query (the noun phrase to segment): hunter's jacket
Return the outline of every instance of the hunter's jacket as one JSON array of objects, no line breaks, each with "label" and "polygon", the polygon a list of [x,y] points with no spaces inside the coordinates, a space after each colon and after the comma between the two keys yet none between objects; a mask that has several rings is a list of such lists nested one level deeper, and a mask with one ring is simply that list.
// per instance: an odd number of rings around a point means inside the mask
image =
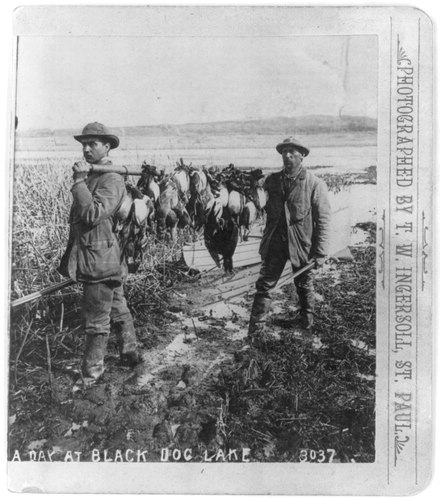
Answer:
[{"label": "hunter's jacket", "polygon": [[[126,265],[121,262],[121,254],[119,244],[114,229],[115,224],[114,217],[120,206],[125,194],[125,186],[123,177],[116,173],[105,173],[101,174],[93,173],[87,177],[85,181],[74,184],[71,190],[73,197],[73,202],[70,214],[70,230],[69,239],[66,251],[62,258],[59,270],[61,274],[76,281],[85,282],[122,281],[126,275]],[[108,159],[104,164],[111,164]]]},{"label": "hunter's jacket", "polygon": [[324,182],[302,167],[300,172],[294,183],[287,188],[283,171],[272,174],[267,177],[264,186],[268,199],[266,206],[267,218],[266,225],[260,247],[260,254],[263,260],[268,256],[269,252],[270,241],[277,230],[287,230],[287,236],[290,260],[294,267],[300,267],[307,263],[313,256],[327,256],[329,241],[330,217],[330,206],[327,189]]}]

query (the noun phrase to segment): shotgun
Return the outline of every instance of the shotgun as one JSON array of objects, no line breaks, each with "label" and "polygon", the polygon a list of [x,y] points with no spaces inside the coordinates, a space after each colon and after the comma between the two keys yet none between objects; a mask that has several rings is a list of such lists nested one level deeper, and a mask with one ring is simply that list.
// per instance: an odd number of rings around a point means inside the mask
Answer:
[{"label": "shotgun", "polygon": [[[76,283],[73,279],[68,279],[58,283],[54,284],[43,289],[17,299],[11,302],[11,308],[16,308],[22,305],[38,299],[42,297],[63,289]],[[300,269],[292,275],[288,275],[284,279],[280,278],[280,282],[276,285],[278,287],[284,284],[284,281],[290,280],[313,268],[316,264],[312,261]],[[353,258],[348,248],[345,248],[334,255],[328,260],[351,261],[354,259]],[[234,294],[228,298],[238,295],[242,292],[240,286],[238,293],[236,288]]]},{"label": "shotgun", "polygon": [[[221,298],[215,300],[202,305],[202,309],[214,305],[218,303],[227,301],[238,296],[243,296],[245,292],[255,285],[255,282],[247,282],[228,291],[221,292]],[[305,272],[315,268],[315,261],[309,261],[309,262],[292,274],[290,270],[290,265],[286,266],[286,267],[277,284],[275,290],[286,284]],[[326,261],[327,264],[332,261],[341,262],[350,262],[354,260],[352,254],[347,246],[331,255]],[[254,265],[260,265],[259,263]]]},{"label": "shotgun", "polygon": [[73,279],[68,279],[58,283],[54,284],[45,288],[41,290],[22,297],[15,300],[11,302],[11,308],[15,308],[22,305],[38,299],[42,297],[63,289],[76,283]]}]

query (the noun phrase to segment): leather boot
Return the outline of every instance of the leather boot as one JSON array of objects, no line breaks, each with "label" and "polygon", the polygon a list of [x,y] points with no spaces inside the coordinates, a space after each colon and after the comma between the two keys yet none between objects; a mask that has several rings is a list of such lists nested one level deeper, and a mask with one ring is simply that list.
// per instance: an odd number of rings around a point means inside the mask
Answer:
[{"label": "leather boot", "polygon": [[96,380],[101,377],[104,372],[104,360],[108,336],[107,334],[86,334],[86,340],[85,351],[82,363],[82,372],[83,376],[95,379]]},{"label": "leather boot", "polygon": [[257,293],[254,298],[249,324],[248,331],[248,337],[251,341],[251,342],[263,340],[264,341],[266,334],[265,328],[267,316],[270,308],[271,299],[262,296]]},{"label": "leather boot", "polygon": [[301,324],[302,328],[308,331],[312,329],[314,321],[314,317],[315,295],[313,289],[309,289],[299,288],[298,291],[299,302],[301,309]]},{"label": "leather boot", "polygon": [[116,334],[119,350],[121,363],[126,366],[133,367],[143,362],[142,357],[138,350],[136,334],[133,326],[128,324],[117,323],[113,325]]},{"label": "leather boot", "polygon": [[314,321],[314,316],[313,312],[307,311],[302,311],[301,316],[301,322],[302,328],[308,331],[312,329]]}]

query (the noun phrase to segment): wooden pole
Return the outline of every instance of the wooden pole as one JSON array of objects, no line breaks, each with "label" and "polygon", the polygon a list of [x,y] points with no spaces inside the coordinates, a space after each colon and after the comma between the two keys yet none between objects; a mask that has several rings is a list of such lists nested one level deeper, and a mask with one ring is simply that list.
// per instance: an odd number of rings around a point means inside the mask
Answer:
[{"label": "wooden pole", "polygon": [[[143,174],[142,167],[138,167],[134,166],[130,167],[122,166],[118,166],[114,165],[110,166],[90,165],[90,173],[117,173],[123,175],[127,175],[140,176]],[[238,169],[248,169],[252,170],[256,167],[248,166],[250,167],[242,166],[238,167]],[[202,169],[202,166],[198,167]]]},{"label": "wooden pole", "polygon": [[141,176],[143,172],[141,167],[136,167],[114,166],[115,165],[109,166],[91,165],[90,169],[90,173],[117,173],[123,175],[132,175]]}]

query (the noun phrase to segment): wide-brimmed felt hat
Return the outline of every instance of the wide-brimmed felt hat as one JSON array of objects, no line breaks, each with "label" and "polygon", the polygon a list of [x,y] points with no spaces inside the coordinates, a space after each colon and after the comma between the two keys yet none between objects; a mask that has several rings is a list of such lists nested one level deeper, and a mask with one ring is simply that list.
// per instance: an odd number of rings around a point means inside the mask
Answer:
[{"label": "wide-brimmed felt hat", "polygon": [[104,125],[98,122],[94,122],[86,125],[83,129],[81,135],[74,136],[74,139],[81,142],[85,139],[97,138],[101,140],[107,141],[110,143],[111,149],[116,149],[119,145],[119,139],[116,135],[112,134],[108,128]]},{"label": "wide-brimmed felt hat", "polygon": [[283,149],[288,146],[294,147],[296,149],[302,154],[306,157],[308,155],[310,151],[307,147],[303,145],[298,141],[292,137],[288,137],[290,138],[287,138],[276,146],[276,150],[281,154]]}]

